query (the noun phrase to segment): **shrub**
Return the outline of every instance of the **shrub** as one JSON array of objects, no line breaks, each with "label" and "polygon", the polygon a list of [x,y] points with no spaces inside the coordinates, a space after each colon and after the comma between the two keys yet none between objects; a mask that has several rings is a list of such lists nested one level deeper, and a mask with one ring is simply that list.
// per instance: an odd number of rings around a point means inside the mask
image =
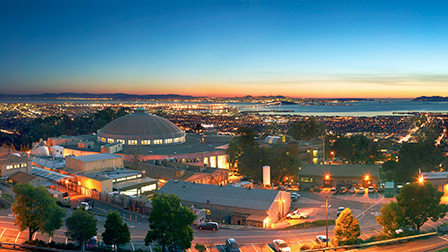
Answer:
[{"label": "shrub", "polygon": [[205,245],[199,243],[195,245],[195,249],[199,251],[200,252],[205,252],[206,250],[206,249]]},{"label": "shrub", "polygon": [[309,245],[305,244],[301,246],[300,248],[301,252],[303,250],[310,250],[311,248]]}]

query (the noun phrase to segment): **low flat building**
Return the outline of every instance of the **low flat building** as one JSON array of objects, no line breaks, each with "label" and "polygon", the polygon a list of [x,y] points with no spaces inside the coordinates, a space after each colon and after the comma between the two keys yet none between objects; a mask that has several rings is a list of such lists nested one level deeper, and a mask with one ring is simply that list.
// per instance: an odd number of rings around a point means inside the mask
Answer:
[{"label": "low flat building", "polygon": [[447,170],[442,172],[422,172],[421,175],[425,181],[427,181],[431,183],[440,191],[444,193],[444,196],[448,196],[448,174]]},{"label": "low flat building", "polygon": [[66,167],[72,169],[77,170],[83,172],[95,172],[117,168],[123,168],[123,157],[107,153],[101,153],[103,154],[98,154],[82,156],[74,157],[76,156],[66,156]]},{"label": "low flat building", "polygon": [[39,184],[40,185],[47,187],[55,184],[45,178],[34,175],[28,173],[22,172],[19,171],[13,175],[8,178],[7,182],[13,185],[18,184],[25,184],[29,183],[36,188]]},{"label": "low flat building", "polygon": [[298,174],[299,176],[299,185],[302,190],[307,190],[315,186],[331,187],[341,185],[347,186],[348,185],[358,185],[366,187],[373,185],[378,185],[378,182],[380,166],[378,165],[331,165],[309,164],[304,164],[301,168]]},{"label": "low flat building", "polygon": [[175,167],[171,167],[160,165],[150,164],[146,162],[140,166],[146,173],[147,176],[154,178],[159,180],[159,185],[161,186],[165,183],[171,179],[204,184],[224,185],[228,185],[228,170],[226,169],[213,168],[202,166],[197,166],[191,165],[187,166],[181,164],[162,162],[167,165],[172,165]]},{"label": "low flat building", "polygon": [[255,189],[194,183],[176,180],[169,180],[159,191],[160,193],[173,194],[179,197],[184,205],[189,207],[193,206],[198,209],[205,209],[209,218],[220,223],[224,223],[238,225],[246,225],[262,227],[271,227],[272,224],[277,222],[289,212],[291,201],[289,192],[273,190]]},{"label": "low flat building", "polygon": [[20,171],[23,172],[28,173],[31,168],[31,163],[28,158],[26,153],[20,152],[13,152],[5,151],[5,148],[1,148],[4,150],[0,152],[0,178],[5,179],[16,173]]}]

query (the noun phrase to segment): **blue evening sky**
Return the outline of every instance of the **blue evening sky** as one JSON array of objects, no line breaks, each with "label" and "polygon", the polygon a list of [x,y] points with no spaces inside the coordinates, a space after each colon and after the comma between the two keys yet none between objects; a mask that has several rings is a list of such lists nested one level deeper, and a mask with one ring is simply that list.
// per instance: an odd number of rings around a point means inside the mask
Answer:
[{"label": "blue evening sky", "polygon": [[354,0],[261,0],[257,1],[241,0],[159,1],[0,1],[0,94],[24,94],[50,92],[69,92],[159,94],[173,93],[191,95],[226,96],[265,95],[283,95],[295,97],[414,97],[422,95],[448,95],[448,1]]}]

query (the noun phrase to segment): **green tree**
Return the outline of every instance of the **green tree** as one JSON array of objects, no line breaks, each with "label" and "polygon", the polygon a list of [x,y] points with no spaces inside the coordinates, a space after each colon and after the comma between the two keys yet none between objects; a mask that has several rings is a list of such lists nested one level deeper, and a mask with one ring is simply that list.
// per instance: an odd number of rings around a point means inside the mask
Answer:
[{"label": "green tree", "polygon": [[240,156],[245,153],[254,150],[252,149],[258,146],[258,145],[255,140],[256,135],[255,131],[249,128],[243,127],[239,127],[236,132],[237,136],[235,137],[229,142],[229,146],[226,152],[229,155],[230,161],[231,166],[234,167],[239,161]]},{"label": "green tree", "polygon": [[81,209],[77,209],[71,216],[66,219],[65,224],[67,228],[67,232],[65,233],[66,237],[67,237],[71,240],[77,241],[81,246],[84,251],[86,242],[91,238],[97,234],[97,222],[93,215],[91,215],[85,211]]},{"label": "green tree", "polygon": [[389,235],[393,235],[395,231],[396,230],[403,226],[403,212],[397,202],[391,202],[387,204],[384,204],[380,210],[381,214],[382,215],[376,216],[376,220],[378,224],[379,224],[383,227],[383,231],[384,233]]},{"label": "green tree", "polygon": [[419,231],[421,226],[430,219],[433,221],[443,218],[448,210],[447,204],[440,204],[441,197],[443,196],[443,192],[438,191],[432,184],[428,182],[421,183],[412,183],[404,186],[396,197],[397,202],[404,215],[403,220],[404,224],[412,227]]},{"label": "green tree", "polygon": [[350,208],[346,208],[341,212],[339,216],[336,220],[335,225],[334,232],[336,239],[344,244],[351,244],[355,243],[360,235],[360,229],[358,221],[353,215],[351,212]]},{"label": "green tree", "polygon": [[16,194],[16,201],[13,205],[11,210],[16,217],[14,223],[18,226],[20,231],[22,231],[28,228],[29,232],[29,241],[31,241],[34,234],[39,230],[43,233],[46,233],[53,237],[54,231],[58,229],[62,226],[63,220],[65,213],[56,203],[56,201],[47,190],[44,186],[39,186],[35,188],[28,183],[26,184],[16,184],[13,190]]},{"label": "green tree", "polygon": [[289,130],[288,128],[287,134],[293,137],[294,139],[308,141],[318,137],[321,137],[325,132],[325,125],[319,123],[315,117],[308,117],[301,121],[295,122],[290,125],[289,126]]},{"label": "green tree", "polygon": [[105,230],[102,234],[103,240],[106,245],[115,245],[119,251],[119,246],[129,243],[130,239],[130,232],[128,227],[126,223],[122,221],[120,214],[116,211],[109,211],[108,216],[107,214],[105,225],[104,223]]},{"label": "green tree", "polygon": [[145,245],[152,241],[157,241],[162,247],[162,251],[165,251],[165,247],[171,245],[175,244],[182,249],[187,249],[191,247],[191,242],[194,238],[191,226],[196,217],[196,216],[188,207],[184,206],[182,207],[180,198],[173,194],[168,195],[155,193],[152,203],[152,210],[148,219],[150,229],[145,238]]}]

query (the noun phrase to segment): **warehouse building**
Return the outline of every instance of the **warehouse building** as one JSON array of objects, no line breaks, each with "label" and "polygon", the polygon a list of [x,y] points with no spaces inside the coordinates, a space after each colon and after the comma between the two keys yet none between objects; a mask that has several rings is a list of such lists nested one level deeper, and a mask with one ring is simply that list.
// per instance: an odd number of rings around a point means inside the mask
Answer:
[{"label": "warehouse building", "polygon": [[181,199],[183,204],[190,207],[192,206],[196,209],[205,209],[209,219],[223,223],[237,225],[245,225],[270,228],[273,224],[277,222],[289,212],[291,204],[290,193],[284,191],[242,188],[235,187],[193,183],[189,182],[174,180],[169,180],[159,191],[159,193],[172,194],[176,195]]},{"label": "warehouse building", "polygon": [[304,164],[300,169],[299,174],[299,187],[303,190],[307,190],[316,186],[330,187],[342,185],[347,186],[357,185],[365,187],[378,185],[378,182],[380,167],[379,165],[331,165],[309,164]]}]

